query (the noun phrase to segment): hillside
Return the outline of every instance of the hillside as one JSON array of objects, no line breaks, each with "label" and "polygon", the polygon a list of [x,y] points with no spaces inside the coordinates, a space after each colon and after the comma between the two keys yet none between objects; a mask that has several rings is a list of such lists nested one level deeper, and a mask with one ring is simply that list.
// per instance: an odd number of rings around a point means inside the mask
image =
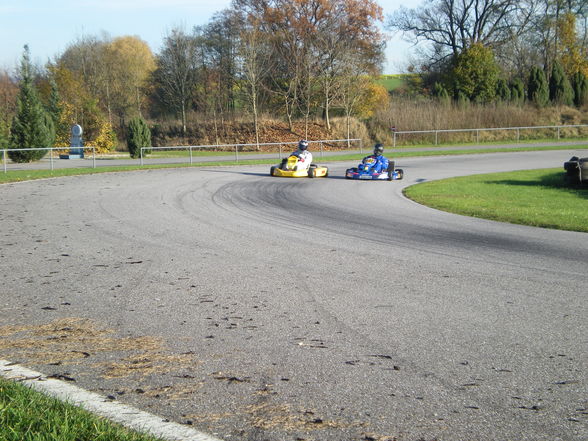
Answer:
[{"label": "hillside", "polygon": [[[219,125],[211,121],[190,125],[187,130],[186,137],[182,136],[181,127],[174,125],[154,125],[152,129],[152,141],[154,146],[204,145],[241,144],[256,144],[255,130],[252,122],[225,122]],[[342,139],[348,137],[340,129],[341,125],[336,118],[333,123],[333,129],[329,132],[323,123],[313,122],[308,125],[308,133],[304,122],[295,122],[291,131],[287,123],[273,120],[260,121],[260,143],[289,142],[296,142],[302,139],[315,140]],[[355,121],[354,126],[359,125]]]}]

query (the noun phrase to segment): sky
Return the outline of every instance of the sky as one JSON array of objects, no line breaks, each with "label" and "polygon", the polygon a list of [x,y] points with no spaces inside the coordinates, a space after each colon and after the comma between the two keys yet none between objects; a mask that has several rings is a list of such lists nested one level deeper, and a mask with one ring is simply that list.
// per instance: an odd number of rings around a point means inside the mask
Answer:
[{"label": "sky", "polygon": [[[229,7],[232,0],[37,0],[0,0],[0,69],[13,70],[19,65],[25,43],[29,45],[32,61],[36,64],[43,65],[63,53],[69,44],[84,36],[100,36],[104,33],[113,38],[126,35],[136,36],[147,42],[153,52],[158,53],[161,47],[164,35],[173,27],[179,25],[189,29],[193,26],[207,24],[215,13]],[[401,35],[389,35],[386,52],[386,62],[383,70],[385,74],[404,73],[412,49],[412,44],[403,40]],[[385,15],[391,14],[401,6],[412,8],[419,6],[423,0],[375,0],[383,9]]]}]

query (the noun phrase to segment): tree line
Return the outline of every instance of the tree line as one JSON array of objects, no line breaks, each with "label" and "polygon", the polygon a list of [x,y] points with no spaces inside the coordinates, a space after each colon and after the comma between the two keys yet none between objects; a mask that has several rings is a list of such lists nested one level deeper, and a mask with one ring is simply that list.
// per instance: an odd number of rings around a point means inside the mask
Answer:
[{"label": "tree line", "polygon": [[401,8],[387,18],[386,25],[389,30],[399,31],[412,42],[422,43],[407,70],[419,73],[430,92],[439,97],[480,102],[528,100],[536,105],[544,106],[549,103],[582,106],[587,102],[588,52],[588,3],[584,0],[432,0],[415,9]]},{"label": "tree line", "polygon": [[[387,30],[402,32],[409,40],[420,43],[407,70],[418,76],[413,93],[449,102],[469,101],[479,103],[504,102],[585,106],[588,99],[588,45],[587,22],[588,4],[583,0],[431,0],[414,9],[401,8],[385,19],[381,8],[375,0],[233,0],[231,8],[218,12],[206,25],[190,28],[175,26],[165,34],[160,52],[154,53],[137,35],[112,38],[107,35],[80,37],[44,67],[32,67],[27,47],[17,76],[0,72],[0,144],[14,146],[69,145],[69,127],[75,123],[83,125],[86,139],[100,150],[112,150],[118,141],[129,137],[129,127],[145,127],[136,120],[178,121],[180,133],[187,135],[189,115],[195,113],[216,127],[237,116],[250,118],[259,143],[259,122],[263,115],[274,115],[293,126],[294,121],[304,121],[307,132],[309,123],[319,117],[329,131],[333,114],[351,117],[368,118],[371,108],[390,98],[375,81],[382,69],[386,39],[379,26],[383,21]],[[31,133],[33,126],[45,128],[49,135],[32,141],[21,132]]]}]

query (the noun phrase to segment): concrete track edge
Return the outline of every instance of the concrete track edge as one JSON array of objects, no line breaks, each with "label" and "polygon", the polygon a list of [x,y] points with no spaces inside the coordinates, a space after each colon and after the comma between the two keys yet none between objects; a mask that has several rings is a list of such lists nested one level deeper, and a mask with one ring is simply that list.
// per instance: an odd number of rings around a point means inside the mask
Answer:
[{"label": "concrete track edge", "polygon": [[220,439],[174,422],[167,421],[163,418],[115,401],[110,400],[105,397],[57,379],[49,378],[43,374],[5,360],[0,360],[0,376],[27,385],[33,389],[53,397],[81,407],[88,411],[131,429],[146,433],[171,441],[221,441]]}]

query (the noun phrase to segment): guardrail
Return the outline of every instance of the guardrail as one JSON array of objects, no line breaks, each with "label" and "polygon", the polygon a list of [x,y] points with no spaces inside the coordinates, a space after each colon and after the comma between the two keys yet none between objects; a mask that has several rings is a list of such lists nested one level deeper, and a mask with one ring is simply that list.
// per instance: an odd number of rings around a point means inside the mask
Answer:
[{"label": "guardrail", "polygon": [[[140,163],[142,167],[144,164],[144,150],[189,150],[189,160],[190,164],[193,164],[193,151],[202,149],[207,150],[220,150],[227,149],[234,150],[235,157],[235,161],[239,161],[239,149],[242,153],[245,148],[252,148],[256,150],[247,150],[252,153],[257,153],[257,150],[261,146],[278,146],[277,156],[280,160],[282,156],[282,146],[296,145],[299,143],[297,142],[279,142],[269,143],[233,144],[211,145],[187,146],[146,147],[141,147],[140,152]],[[363,144],[362,139],[356,139],[322,140],[308,141],[309,144],[319,144],[320,157],[323,158],[324,144],[341,143],[346,143],[349,148],[352,142],[358,142],[360,151],[363,154]]]},{"label": "guardrail", "polygon": [[[50,157],[50,168],[53,172],[54,168],[54,164],[53,151],[63,151],[70,150],[72,147],[54,147],[50,148],[33,148],[11,149],[2,149],[2,158],[4,173],[7,173],[7,162],[8,157],[7,153],[10,152],[37,151],[42,151],[44,150],[49,151]],[[79,150],[92,150],[92,168],[96,168],[96,156],[95,147],[87,146],[89,147],[73,147],[74,149]]]},{"label": "guardrail", "polygon": [[520,131],[523,130],[546,129],[552,129],[556,131],[558,140],[560,139],[561,129],[574,128],[583,128],[588,127],[588,124],[566,125],[542,126],[512,127],[494,128],[455,129],[424,130],[420,131],[393,131],[393,147],[396,147],[397,143],[397,135],[406,134],[435,134],[435,140],[434,145],[438,145],[438,138],[440,133],[445,133],[470,132],[476,134],[476,142],[479,142],[479,138],[480,132],[491,131],[516,131],[516,139],[518,143],[520,140]]}]

